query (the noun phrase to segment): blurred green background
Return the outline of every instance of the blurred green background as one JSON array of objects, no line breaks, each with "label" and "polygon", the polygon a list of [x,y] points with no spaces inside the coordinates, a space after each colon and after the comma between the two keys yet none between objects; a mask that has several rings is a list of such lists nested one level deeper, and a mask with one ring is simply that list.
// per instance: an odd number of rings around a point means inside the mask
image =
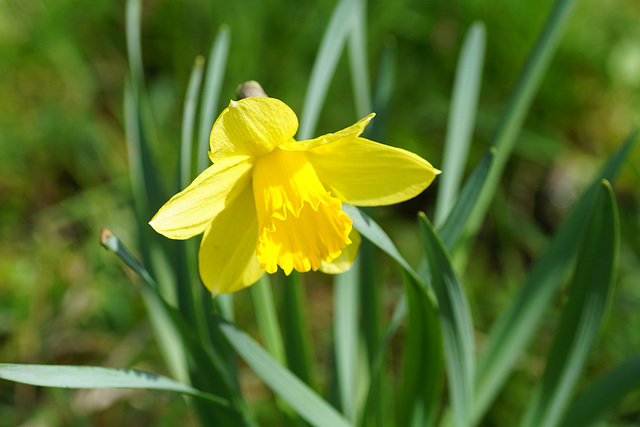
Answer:
[{"label": "blurred green background", "polygon": [[[109,227],[129,246],[135,241],[122,110],[123,85],[128,71],[125,37],[125,1],[0,0],[0,362],[73,364],[130,367],[166,374],[134,283],[136,279],[97,243],[101,227]],[[537,96],[480,236],[469,252],[465,275],[480,346],[483,336],[582,187],[636,123],[640,110],[640,5],[637,0],[601,1],[583,0],[577,5],[561,44]],[[482,156],[518,74],[553,3],[549,0],[395,1],[371,0],[367,6],[369,71],[374,82],[384,49],[396,49],[396,79],[382,142],[409,148],[439,166],[456,63],[464,34],[476,19],[487,24],[487,44],[484,73],[470,167]],[[168,178],[176,175],[183,98],[195,56],[206,55],[221,24],[229,25],[231,42],[220,107],[233,97],[236,85],[251,78],[259,81],[270,95],[282,99],[300,114],[310,72],[324,31],[336,1],[247,1],[155,0],[143,2],[142,45],[146,79],[158,134],[157,156]],[[114,391],[73,391],[37,388],[1,381],[0,386],[0,426],[126,425],[198,425],[182,397],[164,392]],[[639,155],[636,151],[615,188],[621,211],[623,236],[618,283],[612,309],[588,375],[597,375],[640,348],[640,226]],[[529,355],[523,356],[519,367],[485,425],[511,425],[523,409],[531,386],[544,367],[542,361],[556,317],[552,311]],[[415,213],[419,208],[431,212],[437,184],[417,200],[375,212],[409,260],[418,260]],[[356,121],[348,63],[343,56],[325,104],[316,134],[336,131]],[[331,286],[320,276],[312,275],[306,290],[314,302],[308,315],[320,364],[330,363]],[[608,419],[614,425],[640,425],[640,396],[630,396]],[[246,375],[247,400],[268,409],[272,396],[251,374]],[[389,307],[397,298],[398,272],[388,268]],[[251,316],[248,299],[240,293],[237,300],[239,316]]]}]

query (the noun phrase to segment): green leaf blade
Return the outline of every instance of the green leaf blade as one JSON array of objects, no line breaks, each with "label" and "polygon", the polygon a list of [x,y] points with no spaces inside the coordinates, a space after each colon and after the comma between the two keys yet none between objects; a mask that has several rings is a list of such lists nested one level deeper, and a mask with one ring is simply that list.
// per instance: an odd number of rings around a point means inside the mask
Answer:
[{"label": "green leaf blade", "polygon": [[457,68],[445,142],[445,149],[442,162],[442,169],[447,172],[440,178],[434,217],[434,222],[437,228],[442,224],[453,206],[458,195],[458,190],[464,171],[474,125],[480,89],[485,46],[486,32],[483,24],[475,22],[466,35]]},{"label": "green leaf blade", "polygon": [[36,365],[22,364],[0,364],[0,378],[7,380],[36,386],[85,389],[116,388],[123,389],[142,389],[171,391],[190,395],[205,399],[224,407],[229,407],[229,401],[213,394],[203,392],[184,384],[163,376],[132,369],[121,369],[87,366]]},{"label": "green leaf blade", "polygon": [[570,214],[560,226],[549,245],[535,264],[517,296],[492,326],[487,338],[487,344],[479,359],[476,389],[476,407],[474,420],[479,420],[492,402],[508,375],[518,356],[523,350],[539,323],[559,284],[563,279],[576,251],[588,217],[589,208],[593,202],[598,187],[603,179],[613,182],[619,170],[635,145],[637,131],[634,130],[604,166],[594,181],[575,204]]},{"label": "green leaf blade", "polygon": [[126,6],[126,33],[127,51],[129,62],[129,67],[132,83],[134,86],[134,92],[138,92],[139,88],[144,84],[143,81],[144,80],[141,41],[141,29],[140,27],[142,11],[142,4],[141,0],[128,0]]},{"label": "green leaf blade", "polygon": [[426,285],[422,279],[414,270],[400,253],[389,237],[384,231],[376,222],[360,209],[343,202],[342,207],[344,212],[352,219],[354,227],[366,238],[397,262],[399,266],[419,284],[428,295],[434,305],[437,305],[436,300],[432,290]]},{"label": "green leaf blade", "polygon": [[307,90],[297,139],[302,140],[310,139],[315,130],[322,106],[324,102],[330,81],[335,71],[340,56],[352,27],[354,16],[357,12],[358,0],[341,0],[335,8],[323,37],[311,74]]},{"label": "green leaf blade", "polygon": [[204,171],[209,164],[209,159],[208,155],[209,147],[209,137],[211,130],[216,118],[216,111],[218,104],[227,60],[230,41],[230,29],[225,25],[221,25],[209,55],[209,61],[206,72],[200,108],[200,112],[198,138],[197,167],[198,173]]},{"label": "green leaf blade", "polygon": [[405,301],[408,319],[403,358],[401,379],[396,403],[398,416],[396,426],[433,426],[437,418],[439,397],[441,392],[443,367],[442,350],[442,337],[436,310],[422,291],[419,284],[407,273],[403,271],[403,277],[405,296],[401,301]]},{"label": "green leaf blade", "polygon": [[[476,201],[480,190],[489,171],[496,151],[492,148],[483,158],[476,167],[465,183],[463,188],[457,201],[439,232],[441,239],[448,251],[452,250],[467,222],[470,213]],[[374,365],[372,377],[379,376],[380,360],[385,353],[388,344],[391,338],[395,333],[408,312],[407,293],[400,298],[395,307],[392,320],[386,329],[384,338],[380,344],[375,357],[377,361]],[[418,274],[423,280],[429,280],[430,273],[428,266],[429,265],[426,261],[420,266]],[[380,241],[378,245],[384,244]]]},{"label": "green leaf blade", "polygon": [[365,0],[357,0],[354,13],[352,20],[352,26],[348,41],[348,50],[357,116],[364,117],[370,113],[372,108],[371,92],[369,84],[369,79],[366,52],[366,34],[365,11]]},{"label": "green leaf blade", "polygon": [[266,274],[260,280],[249,288],[253,304],[256,317],[256,322],[262,338],[268,351],[281,364],[286,365],[285,353],[282,335],[277,317],[275,304],[273,300],[273,294],[270,281]]},{"label": "green leaf blade", "polygon": [[445,352],[445,361],[453,414],[456,426],[461,427],[470,425],[472,414],[475,371],[475,353],[474,334],[472,320],[468,302],[463,288],[453,269],[449,256],[443,244],[425,215],[421,213],[419,216],[422,236],[431,272],[430,278],[439,303],[438,315]]},{"label": "green leaf blade", "polygon": [[356,403],[357,368],[359,335],[358,324],[360,299],[358,283],[360,274],[360,264],[358,258],[350,270],[336,276],[334,282],[334,328],[336,369],[338,386],[342,411],[348,420],[355,424],[357,410]]},{"label": "green leaf blade", "polygon": [[308,303],[305,292],[303,279],[303,275],[295,271],[291,274],[284,277],[283,298],[283,309],[282,314],[285,343],[285,349],[287,365],[290,370],[309,386],[314,387],[315,379],[313,360],[313,349],[308,327],[306,314]]},{"label": "green leaf blade", "polygon": [[617,207],[611,186],[604,180],[599,187],[585,230],[586,235],[582,242],[568,296],[568,304],[564,307],[558,328],[548,357],[546,370],[522,423],[523,427],[544,426],[557,426],[567,408],[569,400],[586,362],[587,358],[599,332],[609,293],[615,274],[619,242],[619,224]]},{"label": "green leaf blade", "polygon": [[[144,279],[144,286],[140,289],[142,297],[164,354],[170,367],[176,370],[182,382],[190,381],[193,386],[200,390],[220,395],[229,400],[236,411],[232,413],[228,411],[221,412],[216,408],[199,408],[205,415],[205,420],[218,420],[218,422],[229,422],[244,426],[252,425],[247,418],[242,415],[246,410],[238,391],[231,372],[227,368],[221,356],[210,348],[202,345],[191,326],[187,324],[182,315],[163,298],[154,280],[144,267],[120,241],[117,237],[107,230],[103,230],[101,238],[102,245],[113,252]],[[190,375],[188,363],[196,364],[199,369],[208,373],[207,377],[196,375]]]},{"label": "green leaf blade", "polygon": [[495,156],[496,149],[491,149],[485,155],[474,169],[465,183],[455,204],[449,213],[444,223],[439,230],[439,236],[448,251],[452,251],[460,235],[467,224],[471,214],[478,199],[481,189],[484,184],[493,163]]},{"label": "green leaf blade", "polygon": [[587,387],[576,399],[568,410],[561,425],[565,427],[581,427],[593,425],[605,415],[606,411],[617,403],[629,393],[640,388],[640,353],[620,364],[610,371],[603,375]]},{"label": "green leaf blade", "polygon": [[492,142],[491,146],[497,149],[497,156],[485,186],[482,190],[479,201],[473,211],[470,226],[473,235],[479,229],[494,195],[506,163],[512,152],[526,116],[553,56],[556,50],[575,4],[577,0],[557,0],[521,72],[516,85],[510,96],[507,106]]},{"label": "green leaf blade", "polygon": [[183,108],[183,114],[181,138],[181,149],[179,175],[179,189],[185,189],[192,181],[192,160],[195,122],[197,107],[197,103],[204,71],[204,57],[198,56],[195,61],[189,80]]},{"label": "green leaf blade", "polygon": [[299,379],[276,361],[248,335],[233,325],[221,319],[218,319],[219,326],[228,341],[236,351],[259,377],[275,392],[295,410],[300,416],[313,425],[319,427],[348,427],[352,425],[332,407]]}]

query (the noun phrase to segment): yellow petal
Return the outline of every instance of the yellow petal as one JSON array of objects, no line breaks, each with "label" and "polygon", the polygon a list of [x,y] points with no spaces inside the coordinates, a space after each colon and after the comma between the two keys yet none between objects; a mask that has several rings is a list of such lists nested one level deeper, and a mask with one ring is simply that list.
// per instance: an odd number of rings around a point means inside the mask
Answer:
[{"label": "yellow petal", "polygon": [[349,141],[343,140],[323,145],[306,152],[308,158],[325,188],[341,201],[360,206],[377,206],[398,203],[414,197],[423,191],[440,171],[420,157],[408,151],[357,137]]},{"label": "yellow petal", "polygon": [[338,257],[342,249],[352,242],[347,238],[352,227],[352,221],[342,210],[340,201],[330,196],[318,179],[304,152],[294,151],[285,151],[278,148],[271,153],[256,160],[253,176],[253,185],[259,225],[257,256],[265,270],[273,274],[280,266],[287,275],[294,269],[301,272],[319,269],[323,260],[329,262]]},{"label": "yellow petal", "polygon": [[213,217],[224,208],[226,203],[231,201],[250,183],[253,160],[247,156],[242,156],[226,158],[209,167],[204,171],[185,189],[170,199],[156,214],[150,222],[151,226],[159,233],[173,239],[186,239],[203,232]]},{"label": "yellow petal", "polygon": [[376,114],[373,112],[353,125],[338,132],[324,135],[314,139],[302,141],[297,141],[293,140],[279,146],[281,149],[291,151],[306,151],[320,146],[325,144],[334,143],[338,141],[348,141],[360,135],[371,120]]},{"label": "yellow petal", "polygon": [[339,256],[330,262],[323,261],[320,270],[327,274],[340,274],[350,269],[356,257],[361,241],[360,233],[353,227],[348,238],[353,242],[344,248]]},{"label": "yellow petal", "polygon": [[258,233],[258,224],[252,188],[248,186],[234,201],[216,216],[206,230],[201,243],[199,254],[199,267],[201,279],[205,285],[214,295],[238,291],[256,282],[264,273],[256,256],[256,245]]},{"label": "yellow petal", "polygon": [[298,129],[298,121],[294,112],[283,102],[274,98],[252,97],[236,101],[231,101],[229,106],[220,114],[213,126],[210,136],[211,156],[212,160],[231,155],[246,155],[257,157],[272,151],[275,147],[292,139]]}]

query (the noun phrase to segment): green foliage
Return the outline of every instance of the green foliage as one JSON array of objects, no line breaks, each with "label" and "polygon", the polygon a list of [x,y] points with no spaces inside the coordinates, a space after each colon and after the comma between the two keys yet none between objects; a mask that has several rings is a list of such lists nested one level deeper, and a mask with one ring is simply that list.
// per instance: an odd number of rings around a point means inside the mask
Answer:
[{"label": "green foliage", "polygon": [[567,303],[562,312],[562,316],[551,347],[545,372],[521,424],[527,426],[559,425],[569,403],[574,388],[584,368],[588,356],[600,330],[600,326],[617,266],[619,239],[619,224],[617,208],[611,187],[607,181],[603,181],[597,192],[577,257],[574,276],[570,286]]},{"label": "green foliage", "polygon": [[254,341],[242,331],[227,323],[221,323],[221,329],[236,351],[255,372],[262,379],[301,416],[313,425],[318,427],[329,426],[347,427],[351,425],[330,405],[317,395],[309,388],[295,375],[277,362]]},{"label": "green foliage", "polygon": [[456,426],[467,426],[471,422],[473,403],[473,394],[475,378],[475,353],[474,332],[470,311],[464,290],[452,266],[447,250],[424,214],[420,214],[420,224],[430,271],[430,278],[436,293],[439,302],[438,315],[442,337],[452,410],[454,414],[454,418]]},{"label": "green foliage", "polygon": [[[453,7],[444,0],[422,4],[353,0],[308,4],[249,2],[122,2],[96,1],[81,9],[67,0],[44,5],[33,1],[0,3],[0,139],[0,345],[0,368],[0,426],[40,422],[49,425],[111,425],[125,419],[128,425],[276,425],[357,426],[588,425],[608,415],[611,426],[634,421],[639,406],[623,401],[640,386],[635,330],[640,296],[634,281],[639,253],[637,177],[623,176],[616,188],[621,213],[611,185],[631,155],[637,137],[633,131],[614,152],[637,112],[640,81],[633,74],[640,50],[631,0],[612,6],[589,1],[558,0],[550,11],[536,2],[470,2]],[[414,150],[443,170],[434,209],[429,196],[396,208],[365,210],[343,205],[364,239],[355,268],[335,278],[332,289],[317,275],[266,278],[238,296],[210,298],[197,276],[195,241],[170,242],[154,233],[147,223],[160,205],[207,166],[208,132],[236,85],[251,78],[262,82],[270,95],[281,98],[301,113],[299,137],[304,139],[377,111],[367,137]],[[49,390],[41,394],[13,382],[50,387],[143,389],[102,409],[81,410],[74,395]],[[102,243],[115,257],[96,252],[95,235],[104,224],[134,245],[136,257],[111,232],[104,232]],[[614,292],[616,274],[627,299],[621,305]],[[115,259],[123,260],[142,280],[124,274]],[[414,220],[417,210],[434,211],[434,229],[424,213]],[[191,396],[185,400],[150,390],[167,390]],[[615,331],[611,324],[630,322],[627,331]],[[588,172],[605,162],[600,174]]]},{"label": "green foliage", "polygon": [[200,398],[205,399],[223,407],[229,407],[229,402],[217,396],[205,393],[165,377],[134,370],[122,369],[113,369],[97,367],[73,366],[36,365],[0,364],[0,378],[21,382],[26,384],[50,387],[79,388],[104,388],[164,390],[188,394]]}]

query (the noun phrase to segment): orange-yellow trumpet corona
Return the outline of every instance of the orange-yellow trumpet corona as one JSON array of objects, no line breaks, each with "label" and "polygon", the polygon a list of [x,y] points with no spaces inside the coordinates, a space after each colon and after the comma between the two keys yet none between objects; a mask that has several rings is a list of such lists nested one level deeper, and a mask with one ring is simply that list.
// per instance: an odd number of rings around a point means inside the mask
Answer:
[{"label": "orange-yellow trumpet corona", "polygon": [[231,102],[214,123],[210,138],[210,158],[213,163],[185,189],[170,199],[151,220],[150,225],[159,233],[173,239],[186,239],[204,232],[199,253],[199,270],[203,283],[214,294],[234,292],[253,284],[266,272],[275,273],[279,267],[288,275],[294,269],[300,272],[320,270],[329,273],[340,273],[350,268],[358,249],[360,238],[349,217],[342,209],[342,202],[360,206],[375,206],[393,204],[412,198],[424,190],[440,172],[420,157],[408,151],[367,140],[359,136],[375,114],[370,115],[341,131],[305,141],[293,140],[299,125],[295,114],[283,101],[265,97],[252,97]]}]

